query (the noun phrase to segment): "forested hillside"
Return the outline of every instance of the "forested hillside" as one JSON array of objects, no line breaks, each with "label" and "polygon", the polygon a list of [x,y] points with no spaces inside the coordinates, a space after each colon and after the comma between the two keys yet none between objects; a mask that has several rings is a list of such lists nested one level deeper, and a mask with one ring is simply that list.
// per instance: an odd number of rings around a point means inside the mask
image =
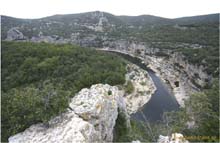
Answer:
[{"label": "forested hillside", "polygon": [[68,102],[70,97],[73,97],[76,92],[85,87],[89,87],[93,84],[100,83],[107,83],[111,85],[122,84],[124,83],[125,67],[125,62],[120,58],[118,56],[99,52],[91,49],[70,45],[57,45],[42,43],[7,42],[2,42],[2,75],[1,104],[2,110],[1,114],[2,128],[2,141],[7,141],[8,137],[14,134],[22,131],[31,125],[40,122],[46,123],[48,120],[62,112],[68,107]]}]

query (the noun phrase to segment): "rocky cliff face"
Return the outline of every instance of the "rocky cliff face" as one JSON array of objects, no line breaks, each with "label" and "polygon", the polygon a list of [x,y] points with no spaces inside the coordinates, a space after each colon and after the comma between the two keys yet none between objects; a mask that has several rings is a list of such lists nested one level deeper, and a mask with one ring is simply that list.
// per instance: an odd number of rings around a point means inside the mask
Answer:
[{"label": "rocky cliff face", "polygon": [[152,55],[145,55],[144,57],[145,61],[151,69],[152,69],[167,82],[171,85],[172,88],[177,100],[180,105],[180,106],[184,106],[184,101],[193,93],[200,91],[200,88],[204,87],[207,83],[208,84],[211,79],[211,77],[203,70],[206,69],[202,66],[200,66],[189,64],[188,60],[185,60],[183,54],[176,52],[171,53],[167,53],[168,57]]},{"label": "rocky cliff face", "polygon": [[155,57],[147,56],[146,59],[148,62],[148,66],[158,74],[164,81],[164,82],[168,82],[171,86],[173,90],[173,92],[180,106],[184,106],[184,100],[186,100],[189,96],[190,94],[195,92],[198,90],[191,82],[187,74],[182,71],[176,70],[172,63],[163,58],[159,57]]},{"label": "rocky cliff face", "polygon": [[27,129],[23,132],[10,137],[9,139],[9,143],[29,143],[27,142],[35,143],[52,142],[50,143],[59,142],[102,142],[104,141],[111,142],[113,138],[113,131],[119,111],[126,115],[127,119],[127,124],[129,128],[130,121],[129,123],[129,117],[126,111],[126,105],[122,95],[123,92],[119,91],[117,87],[108,85],[96,84],[98,85],[94,85],[89,89],[83,89],[76,95],[72,99],[69,105],[69,109],[64,113],[49,121],[49,127],[42,124],[38,124],[34,125]]},{"label": "rocky cliff face", "polygon": [[[206,84],[210,79],[211,78],[205,71],[205,67],[201,65],[195,65],[191,64],[185,59],[184,55],[179,52],[174,52],[173,50],[167,49],[161,49],[154,47],[153,48],[151,44],[144,43],[130,42],[123,40],[117,40],[112,42],[106,41],[103,45],[103,49],[110,50],[112,50],[129,54],[134,56],[139,57],[144,60],[145,60],[146,64],[151,64],[154,62],[153,61],[157,60],[158,64],[165,60],[167,66],[169,66],[175,68],[174,70],[179,71],[186,74],[190,79],[194,79],[195,84],[202,87],[206,85]],[[199,46],[197,45],[191,45],[185,44],[185,46],[191,46],[196,48]],[[177,45],[172,45],[175,46],[179,46]],[[151,59],[149,58],[154,57]]]},{"label": "rocky cliff face", "polygon": [[200,91],[200,87],[201,88],[208,84],[211,79],[211,75],[210,77],[204,70],[205,68],[206,67],[189,64],[185,59],[184,61],[184,56],[180,53],[175,52],[171,54],[169,54],[169,57],[160,57],[153,55],[150,56],[148,55],[145,56],[145,61],[151,69],[152,69],[166,81],[170,84],[173,89],[174,95],[175,95],[178,102],[181,106],[184,106],[184,101],[188,98],[190,94]]}]

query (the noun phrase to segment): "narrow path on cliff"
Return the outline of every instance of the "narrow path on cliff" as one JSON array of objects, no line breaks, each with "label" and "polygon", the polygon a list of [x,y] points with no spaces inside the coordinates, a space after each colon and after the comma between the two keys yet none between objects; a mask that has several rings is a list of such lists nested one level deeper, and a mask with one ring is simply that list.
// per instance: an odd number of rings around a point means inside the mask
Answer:
[{"label": "narrow path on cliff", "polygon": [[117,54],[121,56],[125,59],[134,64],[147,71],[152,79],[157,89],[153,95],[152,96],[148,103],[147,103],[137,112],[131,115],[131,118],[137,120],[141,121],[145,121],[146,119],[151,122],[157,121],[162,119],[162,116],[164,112],[178,110],[179,106],[178,103],[172,93],[170,87],[166,84],[150,69],[144,64],[142,62],[140,59],[133,57],[129,55],[117,52],[112,52],[111,50],[111,53],[113,53]]}]

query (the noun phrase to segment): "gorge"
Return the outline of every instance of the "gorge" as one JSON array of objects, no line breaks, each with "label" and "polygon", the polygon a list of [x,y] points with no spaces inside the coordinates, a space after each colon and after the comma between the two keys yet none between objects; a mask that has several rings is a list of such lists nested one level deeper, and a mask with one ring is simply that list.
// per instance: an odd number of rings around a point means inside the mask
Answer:
[{"label": "gorge", "polygon": [[[129,117],[126,106],[126,101],[123,97],[124,91],[118,91],[117,87],[112,87],[108,85],[94,85],[89,89],[83,89],[75,96],[70,104],[69,103],[70,108],[67,112],[49,121],[49,129],[44,124],[40,124],[34,125],[27,129],[23,132],[9,138],[9,142],[22,142],[26,141],[35,142],[40,142],[48,140],[52,141],[62,141],[69,141],[67,140],[84,142],[103,141],[112,141],[113,137],[112,134],[115,123],[120,113],[126,116],[127,128],[130,128],[130,123]],[[139,121],[148,121],[155,122],[162,119],[163,113],[171,111],[178,110],[178,104],[175,98],[172,94],[171,87],[161,81],[155,74],[152,70],[148,68],[140,58],[137,58],[124,54],[118,52],[118,54],[128,60],[132,63],[137,65],[147,71],[149,75],[153,81],[156,87],[156,92],[152,95],[147,103],[140,105],[138,111],[135,113],[131,114],[131,119]],[[102,100],[109,96],[115,98],[114,100],[110,99],[110,101],[116,102],[116,106],[114,102],[110,104],[114,107],[109,107],[109,105],[101,105],[107,103],[109,99],[105,102]],[[60,132],[63,130],[69,130],[62,133],[62,135],[53,136],[53,133],[49,135],[49,132]],[[83,125],[79,129],[79,131],[75,129],[70,129],[72,128],[70,124],[79,124],[75,126]],[[82,120],[93,124],[91,125],[87,125],[79,120]],[[106,112],[112,109],[109,108],[116,108],[114,111],[115,115],[111,112]],[[107,117],[111,120],[101,119],[102,117]],[[97,97],[101,101],[94,102]],[[114,119],[110,119],[111,115],[114,115]],[[136,95],[135,99],[136,98],[144,95]],[[71,135],[77,135],[75,136],[69,136],[73,132],[75,133]],[[82,135],[78,135],[76,132],[82,133]],[[104,131],[110,131],[105,134]],[[119,107],[118,113],[116,110]],[[134,71],[135,69],[130,70]],[[106,114],[111,113],[108,115]],[[99,128],[95,127],[98,126]]]},{"label": "gorge", "polygon": [[130,55],[119,52],[111,51],[110,52],[120,55],[134,64],[138,65],[138,66],[147,71],[150,76],[152,79],[156,87],[156,91],[152,96],[150,100],[142,107],[140,107],[139,111],[131,115],[132,118],[135,119],[143,121],[147,120],[148,121],[152,121],[156,122],[157,120],[161,120],[162,118],[163,113],[165,112],[177,110],[179,106],[174,96],[173,97],[173,92],[170,86],[171,85],[166,84],[158,77],[156,75],[152,70],[148,68],[140,58],[134,57]]},{"label": "gorge", "polygon": [[[148,15],[134,16],[117,16],[104,12],[97,11],[85,13],[62,15],[56,15],[38,19],[20,19],[1,15],[2,65],[2,123],[3,141],[8,141],[12,143],[19,142],[99,142],[125,141],[168,142],[182,138],[181,142],[187,142],[182,136],[217,134],[218,119],[217,114],[218,97],[215,82],[219,74],[219,55],[218,51],[219,45],[219,14],[216,14],[170,19]],[[198,139],[197,141],[205,141]]]}]

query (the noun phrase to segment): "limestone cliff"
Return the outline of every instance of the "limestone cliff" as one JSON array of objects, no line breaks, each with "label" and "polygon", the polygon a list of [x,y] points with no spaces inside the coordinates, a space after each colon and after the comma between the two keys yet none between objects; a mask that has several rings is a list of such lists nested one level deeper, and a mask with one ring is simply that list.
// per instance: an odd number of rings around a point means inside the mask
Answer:
[{"label": "limestone cliff", "polygon": [[157,75],[161,77],[161,79],[168,83],[172,87],[174,95],[176,98],[178,102],[181,107],[184,107],[184,101],[188,99],[189,95],[198,91],[207,84],[208,84],[211,79],[211,75],[210,77],[205,71],[205,67],[196,65],[190,64],[181,53],[177,52],[173,52],[172,50],[162,50],[157,48],[153,48],[148,45],[143,43],[127,42],[122,40],[118,40],[117,42],[116,40],[114,45],[113,41],[101,50],[113,51],[131,55],[136,57],[140,59],[150,68],[155,71]]}]

